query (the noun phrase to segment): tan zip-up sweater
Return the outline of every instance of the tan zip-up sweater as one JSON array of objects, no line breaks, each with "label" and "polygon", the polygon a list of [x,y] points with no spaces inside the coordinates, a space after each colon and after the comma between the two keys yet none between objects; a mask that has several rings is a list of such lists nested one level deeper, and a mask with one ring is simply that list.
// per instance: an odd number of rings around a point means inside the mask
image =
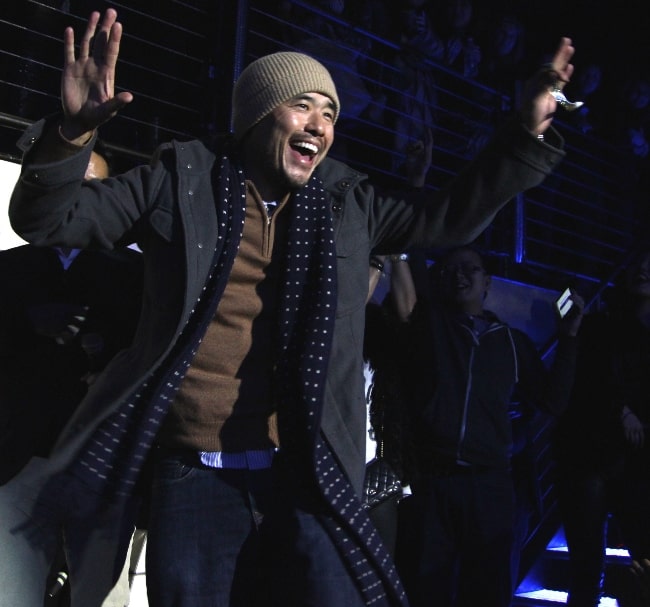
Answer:
[{"label": "tan zip-up sweater", "polygon": [[[247,181],[246,215],[240,247],[228,282],[214,318],[210,324],[198,351],[174,401],[159,435],[159,442],[169,447],[208,451],[236,452],[252,449],[264,449],[278,445],[277,426],[271,396],[271,384],[275,350],[273,346],[277,319],[275,312],[278,283],[278,257],[282,254],[287,214],[282,212],[287,202],[286,198],[269,218],[261,198],[252,184]],[[278,242],[274,253],[274,242],[277,236]]]}]

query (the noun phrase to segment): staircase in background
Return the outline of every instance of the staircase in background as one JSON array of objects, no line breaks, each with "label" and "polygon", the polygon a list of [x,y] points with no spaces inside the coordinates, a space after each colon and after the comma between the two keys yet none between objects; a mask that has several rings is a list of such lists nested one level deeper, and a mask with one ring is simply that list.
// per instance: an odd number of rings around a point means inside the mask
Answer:
[{"label": "staircase in background", "polygon": [[[563,530],[561,526],[526,575],[517,590],[512,605],[518,607],[544,606],[549,607],[566,604],[566,599],[568,584],[568,553]],[[614,526],[609,525],[604,582],[604,594],[599,607],[620,607],[615,597],[620,595],[625,582],[625,573],[631,561],[628,553],[617,538]]]}]

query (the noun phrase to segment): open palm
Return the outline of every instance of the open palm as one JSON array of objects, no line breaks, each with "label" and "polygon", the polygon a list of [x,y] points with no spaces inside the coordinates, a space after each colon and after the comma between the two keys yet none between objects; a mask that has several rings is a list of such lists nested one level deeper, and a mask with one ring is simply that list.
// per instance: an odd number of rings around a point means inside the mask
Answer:
[{"label": "open palm", "polygon": [[117,20],[117,12],[109,8],[100,23],[100,15],[97,11],[91,14],[83,37],[80,43],[78,57],[75,53],[74,34],[72,27],[66,28],[64,36],[64,65],[61,86],[61,95],[65,119],[62,125],[62,132],[65,137],[73,141],[83,137],[111,118],[123,107],[132,101],[133,97],[128,91],[115,94],[115,71],[122,33],[122,26]]}]

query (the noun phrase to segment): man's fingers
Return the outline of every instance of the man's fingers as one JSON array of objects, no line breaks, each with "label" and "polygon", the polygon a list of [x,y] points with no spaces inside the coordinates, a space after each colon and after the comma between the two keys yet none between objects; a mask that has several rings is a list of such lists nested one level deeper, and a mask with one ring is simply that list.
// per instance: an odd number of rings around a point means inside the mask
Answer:
[{"label": "man's fingers", "polygon": [[555,86],[560,90],[569,81],[574,69],[570,61],[575,51],[571,38],[563,37],[549,66],[550,70],[554,73],[557,82]]},{"label": "man's fingers", "polygon": [[109,67],[115,67],[119,53],[122,31],[122,24],[116,21],[112,26],[106,47],[104,60]]},{"label": "man's fingers", "polygon": [[79,57],[81,59],[87,59],[90,52],[91,41],[95,33],[98,21],[99,21],[100,13],[95,11],[90,14],[87,26],[80,44]]},{"label": "man's fingers", "polygon": [[95,59],[98,63],[104,60],[111,32],[117,17],[116,11],[112,9],[107,9],[101,22],[99,28],[99,30],[95,35],[92,52]]},{"label": "man's fingers", "polygon": [[64,65],[72,65],[75,61],[74,34],[74,31],[72,27],[67,27],[64,32]]},{"label": "man's fingers", "polygon": [[552,62],[553,68],[558,71],[562,71],[569,62],[575,51],[575,49],[572,45],[572,39],[563,36],[560,41],[559,45]]},{"label": "man's fingers", "polygon": [[105,103],[105,110],[108,115],[106,119],[111,116],[115,115],[117,113],[125,106],[133,100],[133,95],[129,92],[124,91],[117,94]]}]

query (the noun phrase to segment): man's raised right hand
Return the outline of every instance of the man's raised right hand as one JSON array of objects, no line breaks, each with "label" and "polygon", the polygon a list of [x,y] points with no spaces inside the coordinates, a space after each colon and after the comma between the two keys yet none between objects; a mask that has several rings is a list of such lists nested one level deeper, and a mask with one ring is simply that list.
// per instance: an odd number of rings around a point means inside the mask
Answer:
[{"label": "man's raised right hand", "polygon": [[118,111],[133,100],[133,95],[126,91],[115,94],[114,89],[116,66],[122,33],[122,25],[117,20],[117,12],[112,9],[107,9],[100,23],[100,13],[95,11],[91,14],[83,37],[80,44],[78,57],[75,53],[74,34],[72,27],[66,28],[64,35],[64,65],[61,86],[61,94],[64,116],[61,126],[61,135],[73,143],[82,145],[89,139],[96,128],[116,115]]}]

